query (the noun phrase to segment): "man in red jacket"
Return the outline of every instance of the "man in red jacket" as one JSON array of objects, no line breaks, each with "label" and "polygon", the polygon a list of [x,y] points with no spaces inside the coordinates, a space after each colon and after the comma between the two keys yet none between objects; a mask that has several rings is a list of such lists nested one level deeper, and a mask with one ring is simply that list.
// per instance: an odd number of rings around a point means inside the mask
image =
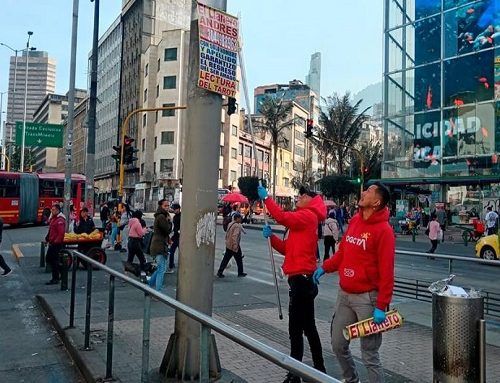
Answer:
[{"label": "man in red jacket", "polygon": [[[389,190],[383,185],[378,183],[371,186],[362,193],[359,203],[359,212],[350,220],[348,228],[340,243],[339,250],[313,273],[314,282],[319,284],[319,279],[323,274],[338,271],[340,288],[338,294],[331,329],[332,348],[339,361],[345,382],[360,382],[349,348],[349,342],[344,338],[342,330],[348,325],[372,317],[375,323],[380,324],[385,320],[385,312],[392,299],[394,279],[395,237],[389,222],[389,211],[387,207],[390,197]],[[382,340],[381,333],[361,338],[361,350],[363,362],[368,371],[368,378],[370,383],[385,381],[378,353]]]},{"label": "man in red jacket", "polygon": [[51,216],[49,222],[49,230],[45,240],[48,244],[48,248],[46,256],[47,263],[50,264],[52,271],[52,279],[46,283],[47,285],[58,284],[60,276],[59,257],[59,253],[63,246],[66,222],[65,224],[65,217],[60,210],[60,206],[56,204],[51,207]]},{"label": "man in red jacket", "polygon": [[[326,372],[323,359],[321,343],[315,322],[314,300],[318,293],[318,289],[311,277],[316,269],[316,251],[318,239],[317,229],[318,223],[326,218],[326,212],[324,203],[320,196],[302,187],[299,191],[299,197],[296,205],[297,209],[293,212],[285,212],[277,205],[273,199],[268,197],[266,189],[260,186],[258,190],[259,198],[263,200],[269,212],[278,223],[284,225],[288,230],[288,236],[284,241],[273,235],[270,226],[264,227],[263,234],[266,239],[270,237],[272,246],[284,256],[283,271],[288,277],[289,291],[289,334],[291,346],[290,356],[302,362],[304,350],[303,334],[307,337],[311,351],[314,367],[322,372]],[[289,372],[284,383],[300,383],[301,378]]]}]

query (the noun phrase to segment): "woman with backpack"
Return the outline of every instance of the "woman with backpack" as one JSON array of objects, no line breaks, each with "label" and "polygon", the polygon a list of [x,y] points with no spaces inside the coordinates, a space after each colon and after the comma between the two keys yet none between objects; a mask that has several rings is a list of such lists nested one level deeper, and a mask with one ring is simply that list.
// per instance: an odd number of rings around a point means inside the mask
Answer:
[{"label": "woman with backpack", "polygon": [[150,248],[150,255],[157,258],[157,269],[152,275],[148,283],[150,287],[154,288],[159,292],[163,286],[164,281],[164,277],[167,267],[168,255],[169,257],[168,243],[172,227],[171,217],[168,211],[169,209],[169,200],[163,199],[158,202],[158,208],[154,216],[154,230]]}]

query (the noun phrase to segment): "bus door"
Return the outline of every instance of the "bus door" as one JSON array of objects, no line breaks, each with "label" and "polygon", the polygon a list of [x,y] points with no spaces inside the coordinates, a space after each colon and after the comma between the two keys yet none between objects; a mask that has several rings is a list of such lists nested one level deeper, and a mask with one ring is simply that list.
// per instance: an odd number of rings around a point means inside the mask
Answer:
[{"label": "bus door", "polygon": [[20,187],[19,210],[19,224],[28,223],[35,223],[37,220],[38,205],[39,191],[39,182],[38,177],[34,174],[24,173],[20,173]]}]

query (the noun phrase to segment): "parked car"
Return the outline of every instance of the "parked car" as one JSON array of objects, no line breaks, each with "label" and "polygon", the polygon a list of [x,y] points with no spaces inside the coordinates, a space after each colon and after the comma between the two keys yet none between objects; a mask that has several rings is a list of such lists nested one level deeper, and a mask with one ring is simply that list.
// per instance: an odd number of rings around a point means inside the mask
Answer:
[{"label": "parked car", "polygon": [[496,234],[492,234],[494,235],[490,235],[482,237],[477,241],[475,248],[476,252],[476,256],[488,260],[498,260],[500,256],[499,236]]}]

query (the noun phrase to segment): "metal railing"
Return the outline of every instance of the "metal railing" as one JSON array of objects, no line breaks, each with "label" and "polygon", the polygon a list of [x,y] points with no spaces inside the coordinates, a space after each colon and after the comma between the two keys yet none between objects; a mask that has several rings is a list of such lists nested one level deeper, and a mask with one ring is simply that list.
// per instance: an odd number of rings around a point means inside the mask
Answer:
[{"label": "metal railing", "polygon": [[151,296],[200,323],[201,328],[200,337],[200,367],[199,382],[209,382],[209,335],[212,330],[281,367],[311,382],[340,383],[340,381],[325,374],[264,344],[237,330],[168,296],[157,291],[145,284],[98,262],[76,251],[72,251],[73,255],[70,304],[69,327],[74,327],[75,302],[77,270],[77,258],[84,260],[87,264],[86,308],[85,313],[84,350],[90,350],[90,334],[92,290],[92,275],[94,267],[109,274],[108,319],[106,361],[106,373],[105,380],[112,379],[113,351],[114,309],[115,282],[116,278],[144,292],[143,341],[141,382],[147,382],[149,372],[150,313]]},{"label": "metal railing", "polygon": [[[394,295],[423,301],[432,302],[432,293],[427,289],[432,282],[423,280],[395,277]],[[486,260],[478,258],[472,258],[446,254],[441,254],[435,253],[431,254],[419,252],[400,250],[396,250],[396,254],[429,258],[439,259],[448,261],[448,273],[453,274],[453,261],[462,262],[467,262],[498,267],[500,267],[500,261]],[[484,300],[485,313],[492,316],[500,318],[500,293],[481,290]]]}]

